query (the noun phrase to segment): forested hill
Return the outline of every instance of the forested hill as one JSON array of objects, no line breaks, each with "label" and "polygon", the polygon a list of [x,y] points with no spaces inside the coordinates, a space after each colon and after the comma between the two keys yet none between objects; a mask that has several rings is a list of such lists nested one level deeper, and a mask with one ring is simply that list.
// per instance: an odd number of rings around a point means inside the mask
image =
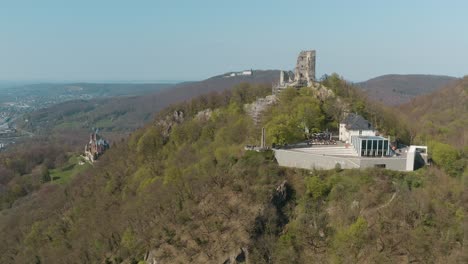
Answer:
[{"label": "forested hill", "polygon": [[213,77],[202,81],[177,84],[168,89],[163,90],[150,94],[139,96],[106,98],[106,99],[71,101],[36,111],[25,116],[23,122],[19,125],[25,129],[36,133],[57,134],[61,136],[69,135],[74,138],[80,131],[84,135],[89,132],[92,127],[98,127],[107,132],[114,132],[117,134],[127,133],[137,128],[142,126],[153,118],[156,112],[171,104],[183,101],[204,94],[223,91],[241,83],[260,84],[270,85],[279,79],[279,71],[272,70],[266,71],[259,71],[255,70],[252,76],[240,76],[225,78],[225,74]]},{"label": "forested hill", "polygon": [[410,75],[402,75],[393,74],[389,75],[384,75],[362,82],[356,84],[364,90],[370,98],[388,105],[397,105],[405,103],[417,96],[430,93],[447,85],[457,80],[455,77],[434,75],[420,75],[416,74]]},{"label": "forested hill", "polygon": [[419,141],[426,142],[431,138],[435,138],[441,141],[449,143],[460,148],[467,147],[468,137],[467,128],[468,130],[468,76],[456,82],[453,82],[445,87],[427,95],[416,97],[408,103],[400,106],[401,111],[406,114],[410,122],[413,126],[413,129],[418,131]]},{"label": "forested hill", "polygon": [[[463,224],[468,202],[464,196],[463,176],[458,172],[451,176],[436,166],[409,173],[395,172],[382,169],[356,170],[306,171],[287,169],[278,166],[271,152],[252,152],[243,150],[244,144],[257,144],[261,127],[267,127],[267,142],[293,142],[303,137],[304,125],[320,130],[335,125],[340,107],[375,118],[379,128],[390,133],[405,133],[405,123],[395,131],[393,121],[398,119],[398,114],[368,103],[358,90],[335,76],[322,82],[336,95],[319,99],[314,89],[285,89],[278,102],[267,109],[257,125],[244,110],[244,105],[270,93],[270,87],[259,85],[241,85],[230,91],[199,97],[188,102],[173,105],[161,111],[153,122],[133,133],[129,139],[115,144],[94,167],[80,172],[64,183],[46,181],[32,194],[12,201],[11,197],[21,188],[30,187],[24,179],[46,179],[47,167],[41,163],[41,171],[23,175],[15,174],[14,167],[22,165],[10,161],[12,157],[0,156],[0,170],[12,173],[6,184],[7,195],[1,197],[3,209],[0,215],[0,263],[284,263],[456,263],[463,260]],[[436,165],[448,159],[444,152],[433,157]]]}]

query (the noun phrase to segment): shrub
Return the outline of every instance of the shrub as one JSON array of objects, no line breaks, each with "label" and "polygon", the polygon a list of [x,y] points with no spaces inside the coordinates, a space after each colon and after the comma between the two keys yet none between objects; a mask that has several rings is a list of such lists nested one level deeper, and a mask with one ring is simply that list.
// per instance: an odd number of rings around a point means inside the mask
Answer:
[{"label": "shrub", "polygon": [[432,154],[432,158],[435,164],[436,164],[442,168],[448,173],[453,176],[460,175],[463,170],[464,165],[464,161],[459,161],[460,157],[458,150],[450,145],[434,141],[430,145]]}]

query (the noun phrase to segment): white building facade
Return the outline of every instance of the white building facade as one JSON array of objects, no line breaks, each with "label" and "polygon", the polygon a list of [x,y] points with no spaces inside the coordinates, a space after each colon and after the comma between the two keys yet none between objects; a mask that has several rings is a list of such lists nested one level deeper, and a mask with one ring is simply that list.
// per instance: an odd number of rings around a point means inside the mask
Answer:
[{"label": "white building facade", "polygon": [[351,137],[354,136],[375,136],[376,132],[371,123],[359,115],[351,113],[347,115],[345,119],[340,123],[339,132],[339,140],[343,142],[350,143]]}]

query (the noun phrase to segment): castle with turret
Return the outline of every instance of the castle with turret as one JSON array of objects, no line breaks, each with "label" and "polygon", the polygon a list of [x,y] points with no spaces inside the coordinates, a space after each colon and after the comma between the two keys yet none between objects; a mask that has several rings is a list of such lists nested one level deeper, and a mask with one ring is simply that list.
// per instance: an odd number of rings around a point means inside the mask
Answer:
[{"label": "castle with turret", "polygon": [[92,163],[98,159],[108,148],[109,150],[109,143],[98,134],[98,130],[96,128],[96,131],[90,134],[89,142],[85,145],[84,154],[85,158]]}]

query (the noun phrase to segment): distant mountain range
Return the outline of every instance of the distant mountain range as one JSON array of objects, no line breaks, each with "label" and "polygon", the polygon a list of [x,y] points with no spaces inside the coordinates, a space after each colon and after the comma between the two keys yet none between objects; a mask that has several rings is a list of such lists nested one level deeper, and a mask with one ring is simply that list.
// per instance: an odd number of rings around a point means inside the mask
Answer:
[{"label": "distant mountain range", "polygon": [[385,75],[370,79],[363,82],[356,83],[356,85],[364,90],[371,99],[382,102],[387,105],[399,105],[408,102],[413,98],[420,95],[428,94],[445,86],[459,79],[457,78],[449,76],[429,75],[422,75],[418,74],[404,75],[390,74],[392,75]]}]

